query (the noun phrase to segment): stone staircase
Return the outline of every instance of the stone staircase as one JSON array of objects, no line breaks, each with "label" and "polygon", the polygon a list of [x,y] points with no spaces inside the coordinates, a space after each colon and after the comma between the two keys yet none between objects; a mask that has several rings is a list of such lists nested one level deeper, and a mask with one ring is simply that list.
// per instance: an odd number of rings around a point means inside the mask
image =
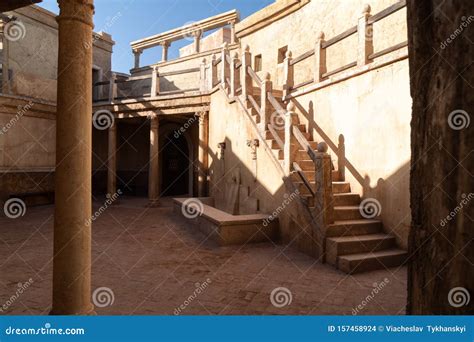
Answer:
[{"label": "stone staircase", "polygon": [[[407,252],[397,247],[395,236],[384,233],[382,221],[375,219],[367,219],[362,216],[361,203],[361,195],[351,192],[351,187],[349,182],[342,181],[338,170],[332,170],[332,185],[334,205],[334,223],[329,226],[326,232],[326,247],[325,252],[326,262],[347,273],[355,273],[399,266],[405,263],[407,256]],[[315,178],[314,163],[305,150],[299,149],[294,159],[301,168],[310,184],[315,188]],[[312,212],[314,208],[314,198],[297,173],[292,173],[291,179]],[[284,152],[270,130],[265,130],[265,136],[266,142],[275,157],[283,166],[284,158]],[[312,149],[316,150],[318,143],[313,140],[312,136],[307,130],[305,124],[295,124],[307,140]],[[258,116],[249,105],[249,110],[258,124]],[[284,129],[276,130],[280,138],[284,141]],[[286,108],[280,97],[276,98],[283,108]]]}]

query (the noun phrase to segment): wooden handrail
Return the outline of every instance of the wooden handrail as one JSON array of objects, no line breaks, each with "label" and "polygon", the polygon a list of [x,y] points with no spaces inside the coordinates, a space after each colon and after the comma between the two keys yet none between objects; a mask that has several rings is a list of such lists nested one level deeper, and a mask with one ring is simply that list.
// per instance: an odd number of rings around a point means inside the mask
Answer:
[{"label": "wooden handrail", "polygon": [[322,48],[327,48],[348,37],[356,33],[357,33],[357,25],[354,26],[330,39],[322,43]]},{"label": "wooden handrail", "polygon": [[231,55],[225,54],[225,61],[230,65],[232,61],[231,57],[229,56]]},{"label": "wooden handrail", "polygon": [[294,126],[292,128],[292,132],[295,137],[303,149],[304,150],[308,153],[309,157],[315,162],[316,162],[317,158],[316,154],[311,147],[308,141],[303,135],[299,129],[298,127]]},{"label": "wooden handrail", "polygon": [[297,89],[298,88],[303,87],[307,85],[312,84],[314,81],[314,79],[310,79],[312,80],[305,81],[293,86],[292,88],[291,86],[291,90]]},{"label": "wooden handrail", "polygon": [[272,124],[268,124],[268,128],[272,135],[274,139],[277,143],[280,149],[283,150],[284,150],[284,143],[283,141],[278,134],[274,128]]},{"label": "wooden handrail", "polygon": [[294,65],[314,55],[315,54],[315,50],[313,49],[309,51],[308,51],[297,57],[291,60],[290,65]]},{"label": "wooden handrail", "polygon": [[249,66],[248,67],[248,73],[256,83],[260,86],[261,86],[262,81],[260,79],[253,69]]},{"label": "wooden handrail", "polygon": [[383,10],[372,16],[368,18],[368,24],[372,24],[392,14],[405,7],[406,5],[406,0],[402,0],[398,2]]},{"label": "wooden handrail", "polygon": [[170,76],[183,74],[196,72],[200,72],[200,68],[199,67],[197,68],[192,68],[180,70],[165,72],[160,72],[159,74],[160,78],[162,76]]},{"label": "wooden handrail", "polygon": [[316,195],[310,183],[302,169],[297,162],[293,162],[293,168],[297,173],[300,177],[302,179],[303,183],[309,191],[313,197]]},{"label": "wooden handrail", "polygon": [[220,57],[218,58],[217,59],[213,61],[213,65],[218,65],[222,60],[222,58]]},{"label": "wooden handrail", "polygon": [[375,53],[369,55],[369,59],[374,59],[382,56],[389,53],[400,49],[408,45],[408,41],[406,41],[401,43],[385,49]]},{"label": "wooden handrail", "polygon": [[250,102],[259,115],[261,115],[260,108],[260,107],[253,96],[249,94],[248,93],[248,98]]},{"label": "wooden handrail", "polygon": [[357,66],[357,62],[353,62],[351,63],[350,63],[334,70],[323,74],[322,77],[329,77],[335,74],[343,71],[353,67]]},{"label": "wooden handrail", "polygon": [[269,101],[275,110],[279,113],[285,113],[285,111],[281,105],[278,102],[271,92],[268,92],[267,95]]},{"label": "wooden handrail", "polygon": [[239,60],[235,65],[235,69],[237,69],[241,68],[242,64],[241,60],[240,62]]}]

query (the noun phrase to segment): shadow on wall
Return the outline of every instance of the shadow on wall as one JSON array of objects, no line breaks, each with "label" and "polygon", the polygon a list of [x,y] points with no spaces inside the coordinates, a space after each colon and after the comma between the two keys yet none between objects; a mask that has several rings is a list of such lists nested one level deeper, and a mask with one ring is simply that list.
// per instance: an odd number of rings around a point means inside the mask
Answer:
[{"label": "shadow on wall", "polygon": [[[343,134],[340,134],[338,143],[334,142],[324,130],[316,122],[315,117],[314,102],[310,100],[308,111],[298,102],[292,98],[292,102],[303,116],[307,119],[308,125],[308,131],[317,133],[328,145],[333,152],[337,160],[334,166],[340,170],[343,169],[345,174],[350,173],[355,181],[359,184],[362,190],[361,197],[364,199],[376,199],[384,226],[385,231],[392,233],[396,236],[398,244],[406,250],[408,246],[408,238],[411,220],[408,195],[409,191],[410,162],[406,162],[387,178],[378,178],[375,188],[371,186],[372,181],[369,175],[365,174],[357,169],[345,152],[345,138]],[[368,154],[371,151],[361,151],[360,153]]]}]

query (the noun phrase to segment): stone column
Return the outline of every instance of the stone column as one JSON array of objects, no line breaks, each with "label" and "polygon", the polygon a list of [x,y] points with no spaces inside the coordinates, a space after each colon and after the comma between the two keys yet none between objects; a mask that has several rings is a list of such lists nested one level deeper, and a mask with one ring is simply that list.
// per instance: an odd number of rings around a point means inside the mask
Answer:
[{"label": "stone column", "polygon": [[198,162],[198,196],[202,197],[206,196],[206,191],[208,160],[208,135],[209,127],[208,112],[198,112],[199,120],[199,139]]},{"label": "stone column", "polygon": [[363,66],[369,63],[369,55],[373,53],[373,44],[372,42],[373,38],[372,25],[367,22],[369,18],[371,9],[370,5],[366,4],[363,9],[358,21],[358,51],[357,66]]},{"label": "stone column", "polygon": [[0,18],[0,41],[2,53],[1,55],[2,71],[2,78],[1,83],[2,87],[1,91],[3,94],[7,94],[10,92],[9,85],[9,42],[4,33],[4,29],[7,22]]},{"label": "stone column", "polygon": [[151,207],[155,207],[159,205],[159,196],[160,192],[159,185],[159,121],[158,116],[155,114],[150,117],[150,151],[149,174],[149,185],[148,189],[149,205]]},{"label": "stone column", "polygon": [[230,24],[230,28],[231,42],[229,43],[234,44],[236,41],[235,24],[235,23],[236,22],[231,22]]},{"label": "stone column", "polygon": [[91,173],[92,127],[91,123],[92,107],[92,49],[83,48],[86,42],[92,45],[93,12],[94,12],[93,0],[58,0],[60,11],[58,18],[59,30],[59,43],[57,99],[56,138],[55,205],[54,224],[53,291],[52,315],[84,315],[93,313],[94,309],[91,299]]},{"label": "stone column", "polygon": [[135,50],[133,51],[134,57],[134,68],[139,68],[140,66],[140,57],[143,51],[141,50]]},{"label": "stone column", "polygon": [[168,42],[163,42],[160,44],[162,47],[162,62],[166,62],[168,59],[168,49],[170,45],[170,43]]},{"label": "stone column", "polygon": [[107,193],[110,197],[115,194],[117,190],[116,187],[116,177],[117,169],[116,171],[117,161],[117,150],[116,152],[117,144],[117,124],[115,120],[110,127],[108,131],[108,168],[107,189]]},{"label": "stone column", "polygon": [[194,53],[199,53],[200,51],[200,42],[202,34],[202,32],[198,30],[198,31],[193,32],[192,34],[194,38]]}]

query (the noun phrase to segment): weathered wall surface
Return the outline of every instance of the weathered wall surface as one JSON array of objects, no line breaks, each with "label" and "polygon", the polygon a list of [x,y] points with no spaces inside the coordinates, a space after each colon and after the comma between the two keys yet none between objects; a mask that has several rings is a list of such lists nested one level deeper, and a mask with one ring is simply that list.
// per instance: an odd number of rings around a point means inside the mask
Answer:
[{"label": "weathered wall surface", "polygon": [[339,136],[344,135],[346,151],[346,180],[350,182],[352,191],[360,194],[365,198],[375,198],[381,203],[381,214],[385,230],[395,234],[399,243],[406,249],[410,224],[409,189],[410,134],[411,104],[409,89],[408,60],[406,60],[378,69],[299,97],[294,100],[300,114],[300,121],[310,128],[316,141],[327,141],[334,164],[337,168],[337,152]]},{"label": "weathered wall surface", "polygon": [[[285,47],[296,57],[314,48],[318,33],[324,32],[326,41],[356,25],[365,4],[370,4],[372,15],[394,4],[397,0],[381,0],[377,1],[357,0],[346,1],[342,0],[328,1],[316,1],[312,0],[295,12],[291,13],[283,18],[240,38],[242,46],[249,45],[253,56],[262,54],[262,69],[266,72],[270,72],[276,86],[282,87],[282,65],[278,65],[278,49]],[[404,9],[379,22],[375,23],[373,33],[374,51],[378,51],[406,40],[406,10]],[[354,35],[328,48],[327,57],[328,72],[332,70],[355,61],[357,49],[357,36]],[[295,85],[311,79],[313,72],[313,64],[311,59],[301,62],[301,67],[295,71]],[[253,20],[252,15],[236,25],[237,35],[242,34]],[[275,14],[270,11],[271,7],[266,7],[255,15],[270,16]],[[286,0],[281,2],[290,4],[294,1]]]},{"label": "weathered wall surface", "polygon": [[[474,245],[474,232],[472,222],[474,216],[472,171],[474,167],[474,127],[472,119],[474,105],[472,57],[474,53],[474,16],[474,3],[470,1],[446,2],[435,0],[421,0],[408,3],[411,92],[413,99],[413,114],[411,144],[413,157],[411,164],[411,190],[412,226],[410,240],[410,253],[412,257],[408,275],[408,314],[474,314]],[[472,23],[465,24],[469,17]]]}]

